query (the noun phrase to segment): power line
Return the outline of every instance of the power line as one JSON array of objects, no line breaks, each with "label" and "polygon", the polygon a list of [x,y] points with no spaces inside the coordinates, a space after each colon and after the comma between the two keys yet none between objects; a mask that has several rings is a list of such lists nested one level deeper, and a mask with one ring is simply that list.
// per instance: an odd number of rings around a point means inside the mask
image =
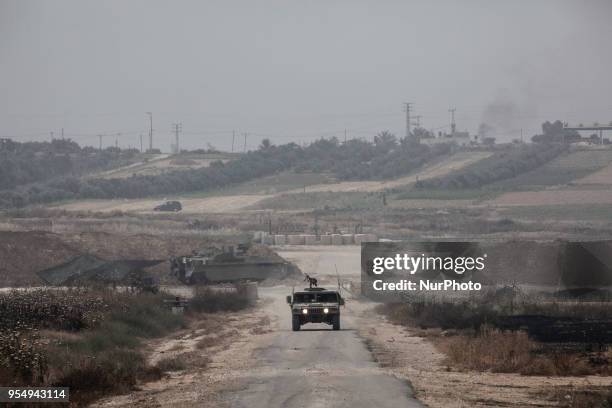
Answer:
[{"label": "power line", "polygon": [[406,138],[410,138],[411,133],[410,130],[410,125],[411,127],[410,120],[410,114],[413,103],[409,102],[405,102],[404,104],[405,108],[406,118]]},{"label": "power line", "polygon": [[153,116],[152,112],[146,112],[146,113],[149,117],[150,121],[149,140],[149,150],[152,150],[153,148]]},{"label": "power line", "polygon": [[174,133],[175,135],[175,143],[174,147],[175,151],[176,154],[180,153],[179,138],[179,134],[182,130],[182,123],[178,122],[180,123],[174,123],[172,124]]},{"label": "power line", "polygon": [[451,130],[451,134],[454,134],[456,130],[455,118],[455,114],[456,108],[449,108],[448,112],[451,113],[451,124],[450,122]]}]

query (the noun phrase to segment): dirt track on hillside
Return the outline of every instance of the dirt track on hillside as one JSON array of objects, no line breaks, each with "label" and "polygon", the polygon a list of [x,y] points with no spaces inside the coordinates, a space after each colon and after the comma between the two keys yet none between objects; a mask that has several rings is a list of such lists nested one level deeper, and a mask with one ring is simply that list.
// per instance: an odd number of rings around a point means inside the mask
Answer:
[{"label": "dirt track on hillside", "polygon": [[504,193],[488,203],[500,206],[511,206],[566,205],[595,204],[612,204],[612,191],[608,190],[546,190],[544,191],[537,191],[515,192]]},{"label": "dirt track on hillside", "polygon": [[[387,181],[350,181],[327,184],[312,185],[305,188],[306,192],[367,192],[380,191],[385,189],[399,187],[413,184],[418,180],[423,180],[445,175],[474,163],[485,158],[490,156],[491,152],[459,152],[437,163],[427,166],[414,174]],[[304,189],[297,189],[290,191],[284,193],[286,194],[304,192]]]},{"label": "dirt track on hillside", "polygon": [[602,169],[595,172],[581,179],[575,181],[575,184],[591,184],[608,185],[612,184],[612,165],[608,165]]},{"label": "dirt track on hillside", "polygon": [[[306,192],[351,192],[355,191],[366,192],[379,191],[389,188],[411,185],[417,180],[422,180],[444,175],[474,163],[488,156],[492,153],[484,152],[459,152],[439,162],[426,167],[412,175],[388,181],[352,181],[313,185],[306,188]],[[192,198],[168,197],[168,199],[179,199],[183,206],[182,213],[189,214],[240,212],[266,199],[272,198],[277,195],[238,195]],[[112,212],[117,211],[137,213],[151,213],[154,207],[165,201],[164,199],[122,199],[118,200],[83,200],[58,206],[59,208],[71,211]],[[278,194],[304,193],[304,188],[282,192]]]},{"label": "dirt track on hillside", "polygon": [[[211,163],[220,159],[216,158],[202,158],[195,156],[188,156],[184,157],[178,156],[173,156],[166,154],[161,154],[145,162],[139,162],[126,166],[90,175],[90,178],[114,179],[130,177],[134,175],[144,176],[145,175],[157,175],[172,171],[181,170],[196,169],[210,166]],[[225,163],[228,159],[221,159]]]}]

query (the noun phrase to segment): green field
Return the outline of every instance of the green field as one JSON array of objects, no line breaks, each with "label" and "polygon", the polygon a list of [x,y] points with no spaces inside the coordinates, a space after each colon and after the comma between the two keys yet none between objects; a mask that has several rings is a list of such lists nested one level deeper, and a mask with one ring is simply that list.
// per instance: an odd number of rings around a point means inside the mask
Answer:
[{"label": "green field", "polygon": [[430,189],[412,189],[398,193],[393,198],[398,200],[417,199],[446,200],[479,200],[492,198],[500,192],[483,189],[446,189],[442,190]]},{"label": "green field", "polygon": [[550,221],[575,221],[598,222],[608,222],[612,221],[612,208],[610,205],[598,204],[586,204],[582,205],[566,205],[544,206],[520,206],[504,208],[499,210],[500,214],[505,217],[516,219],[536,220],[541,221],[545,220]]},{"label": "green field", "polygon": [[540,167],[513,178],[500,181],[487,186],[487,189],[494,190],[538,190],[548,186],[567,184],[586,176],[612,163],[612,150],[576,150],[568,153],[556,158]]}]

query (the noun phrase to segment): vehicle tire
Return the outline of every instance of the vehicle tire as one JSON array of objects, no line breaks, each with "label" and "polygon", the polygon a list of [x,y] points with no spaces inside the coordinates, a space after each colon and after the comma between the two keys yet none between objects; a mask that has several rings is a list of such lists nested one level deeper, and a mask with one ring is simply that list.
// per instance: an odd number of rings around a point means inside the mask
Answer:
[{"label": "vehicle tire", "polygon": [[340,330],[340,315],[338,314],[333,317],[332,326],[333,326],[333,330]]},{"label": "vehicle tire", "polygon": [[299,331],[300,329],[300,321],[299,316],[293,316],[292,321],[292,330],[295,331]]}]

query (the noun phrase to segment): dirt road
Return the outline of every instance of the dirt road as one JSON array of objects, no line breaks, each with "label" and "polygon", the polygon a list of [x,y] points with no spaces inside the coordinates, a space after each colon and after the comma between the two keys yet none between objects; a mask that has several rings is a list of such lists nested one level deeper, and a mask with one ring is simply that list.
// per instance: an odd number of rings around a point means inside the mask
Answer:
[{"label": "dirt road", "polygon": [[[286,286],[260,288],[260,295],[265,299],[264,314],[270,317],[273,323],[273,333],[261,339],[252,356],[254,363],[242,379],[240,386],[232,391],[224,393],[223,398],[230,407],[242,408],[293,407],[422,407],[420,403],[412,397],[412,391],[408,383],[389,375],[378,366],[362,339],[357,333],[358,326],[356,322],[363,306],[350,300],[342,310],[341,331],[332,331],[330,326],[323,324],[306,324],[300,332],[292,332],[289,311],[285,298],[293,288]],[[360,271],[360,246],[332,247],[288,247],[278,249],[279,254],[297,264],[303,272],[317,276],[322,286],[336,287],[337,277],[358,279]]]},{"label": "dirt road", "polygon": [[[196,350],[192,345],[207,336],[215,336],[224,340],[217,347],[201,350],[202,357],[210,358],[210,362],[204,369],[196,365],[157,382],[143,384],[139,390],[126,395],[110,397],[93,405],[106,408],[131,407],[194,407],[207,406],[240,408],[297,407],[356,408],[365,407],[419,407],[423,406],[412,396],[412,390],[407,381],[398,379],[379,367],[363,340],[357,333],[359,316],[363,313],[364,304],[350,299],[342,310],[342,330],[334,331],[325,324],[306,324],[301,332],[292,332],[290,325],[290,313],[284,297],[292,291],[291,285],[260,287],[258,307],[236,313],[227,319],[223,333],[209,333],[202,329],[190,329],[187,334],[157,341],[149,358],[153,362],[162,355],[167,357],[172,349],[173,355]],[[304,271],[316,273],[322,285],[335,287],[337,275],[342,279],[357,278],[359,274],[359,246],[340,247],[284,247],[279,253],[298,264]],[[296,287],[301,287],[302,282],[296,281]]]},{"label": "dirt road", "polygon": [[300,332],[292,332],[290,326],[289,311],[284,298],[291,288],[277,287],[262,290],[262,295],[273,300],[266,307],[266,311],[280,324],[271,337],[257,348],[253,357],[255,364],[247,373],[239,390],[225,393],[224,399],[230,407],[266,408],[271,407],[355,407],[422,407],[420,403],[411,396],[412,392],[408,384],[386,374],[379,368],[356,331],[354,312],[349,305],[343,311],[341,331],[332,331],[329,326],[322,324],[311,324],[304,326]]}]

